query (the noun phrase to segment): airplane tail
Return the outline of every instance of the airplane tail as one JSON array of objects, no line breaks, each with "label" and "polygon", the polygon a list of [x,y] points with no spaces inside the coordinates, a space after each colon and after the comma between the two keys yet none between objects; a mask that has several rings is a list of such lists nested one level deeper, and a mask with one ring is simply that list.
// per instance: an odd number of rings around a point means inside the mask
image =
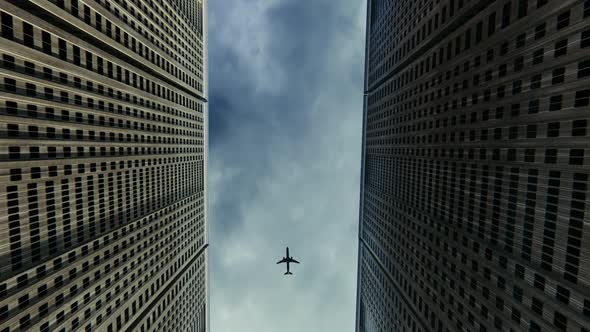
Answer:
[{"label": "airplane tail", "polygon": [[292,275],[292,273],[290,272],[285,272],[284,275]]}]

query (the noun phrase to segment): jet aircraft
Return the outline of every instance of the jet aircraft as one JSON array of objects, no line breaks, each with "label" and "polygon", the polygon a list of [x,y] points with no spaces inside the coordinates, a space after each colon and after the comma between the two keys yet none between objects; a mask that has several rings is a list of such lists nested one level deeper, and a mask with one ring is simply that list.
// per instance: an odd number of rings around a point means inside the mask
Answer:
[{"label": "jet aircraft", "polygon": [[299,262],[295,260],[291,257],[289,257],[289,249],[287,246],[286,251],[286,257],[283,257],[283,259],[276,263],[278,264],[282,263],[286,263],[287,265],[287,272],[283,274],[285,275],[292,275],[292,274],[289,269],[290,269],[290,263],[295,263],[299,264]]}]

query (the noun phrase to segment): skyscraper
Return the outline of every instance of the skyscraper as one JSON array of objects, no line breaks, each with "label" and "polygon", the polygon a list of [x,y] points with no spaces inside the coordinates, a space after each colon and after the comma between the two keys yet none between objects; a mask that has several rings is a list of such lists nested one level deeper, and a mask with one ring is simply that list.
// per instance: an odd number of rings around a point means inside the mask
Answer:
[{"label": "skyscraper", "polygon": [[204,331],[208,330],[207,213],[206,177],[207,171],[207,37],[205,0],[26,0],[0,0],[0,283],[0,331]]},{"label": "skyscraper", "polygon": [[437,0],[428,1],[368,0],[363,149],[361,196],[357,331],[590,331],[590,204],[588,193],[590,130],[590,1],[576,0]]}]

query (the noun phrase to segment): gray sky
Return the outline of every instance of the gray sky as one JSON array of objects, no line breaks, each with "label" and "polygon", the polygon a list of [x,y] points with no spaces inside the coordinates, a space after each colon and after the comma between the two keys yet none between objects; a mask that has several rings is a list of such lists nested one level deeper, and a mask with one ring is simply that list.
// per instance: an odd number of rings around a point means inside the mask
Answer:
[{"label": "gray sky", "polygon": [[[210,0],[209,5],[210,67],[210,156],[209,179],[210,200],[211,330],[215,332],[338,331],[353,331],[355,316],[357,239],[364,51],[365,0]],[[293,276],[284,277],[285,266],[274,264],[283,256],[286,245],[301,264],[292,266]]]}]

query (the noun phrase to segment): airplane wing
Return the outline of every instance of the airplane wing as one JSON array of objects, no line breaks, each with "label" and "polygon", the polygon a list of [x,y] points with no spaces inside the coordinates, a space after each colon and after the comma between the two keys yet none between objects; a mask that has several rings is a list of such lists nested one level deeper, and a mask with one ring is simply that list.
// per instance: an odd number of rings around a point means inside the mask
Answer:
[{"label": "airplane wing", "polygon": [[289,260],[290,262],[299,264],[300,263],[292,258],[289,258]]},{"label": "airplane wing", "polygon": [[284,263],[288,262],[287,261],[284,257],[283,259],[277,262],[277,264]]}]

